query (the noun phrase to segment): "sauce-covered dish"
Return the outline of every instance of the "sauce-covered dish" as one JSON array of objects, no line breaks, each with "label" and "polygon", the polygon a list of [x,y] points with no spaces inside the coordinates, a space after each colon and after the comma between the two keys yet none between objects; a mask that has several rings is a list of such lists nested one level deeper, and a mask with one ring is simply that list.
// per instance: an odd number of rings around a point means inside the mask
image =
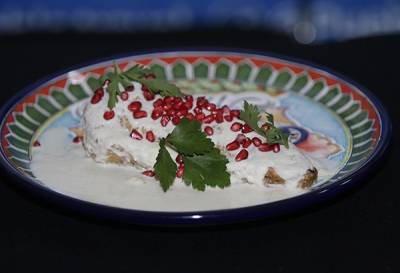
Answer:
[{"label": "sauce-covered dish", "polygon": [[75,69],[43,81],[22,91],[3,108],[1,132],[2,164],[24,185],[53,201],[76,209],[109,217],[147,224],[213,223],[259,218],[302,207],[333,195],[360,180],[363,174],[386,148],[390,131],[390,123],[383,107],[371,94],[336,75],[312,66],[289,61],[281,58],[245,53],[212,51],[194,52],[181,51],[157,53],[116,58]]}]

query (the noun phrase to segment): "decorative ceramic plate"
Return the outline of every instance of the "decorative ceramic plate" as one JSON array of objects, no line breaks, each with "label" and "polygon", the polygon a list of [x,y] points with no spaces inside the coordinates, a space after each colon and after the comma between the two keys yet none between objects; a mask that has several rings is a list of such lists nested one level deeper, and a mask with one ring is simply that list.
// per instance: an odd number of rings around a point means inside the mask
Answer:
[{"label": "decorative ceramic plate", "polygon": [[281,128],[291,134],[290,139],[300,150],[316,158],[334,163],[335,171],[331,176],[320,179],[309,190],[294,196],[275,198],[262,195],[253,195],[245,191],[233,193],[225,190],[197,192],[188,197],[160,192],[159,198],[165,198],[165,202],[156,202],[143,196],[135,196],[134,183],[114,184],[107,187],[96,185],[96,181],[87,181],[83,184],[74,183],[74,175],[71,170],[61,170],[59,174],[65,179],[43,178],[31,164],[34,143],[38,141],[44,145],[53,141],[54,137],[45,136],[51,128],[61,128],[64,133],[58,136],[70,142],[79,130],[80,121],[79,110],[84,107],[92,93],[99,85],[99,76],[111,68],[112,60],[107,60],[66,71],[50,77],[21,91],[4,106],[1,112],[1,164],[15,177],[15,181],[46,199],[80,211],[110,218],[144,224],[210,224],[249,220],[266,217],[301,208],[309,204],[324,200],[365,179],[366,171],[372,168],[387,146],[391,130],[389,118],[381,103],[369,92],[344,78],[319,67],[271,55],[236,52],[214,51],[176,51],[118,57],[114,59],[121,68],[138,63],[152,67],[157,77],[166,79],[173,82],[187,94],[203,94],[218,105],[240,108],[244,100],[256,104],[261,108],[272,111]]}]

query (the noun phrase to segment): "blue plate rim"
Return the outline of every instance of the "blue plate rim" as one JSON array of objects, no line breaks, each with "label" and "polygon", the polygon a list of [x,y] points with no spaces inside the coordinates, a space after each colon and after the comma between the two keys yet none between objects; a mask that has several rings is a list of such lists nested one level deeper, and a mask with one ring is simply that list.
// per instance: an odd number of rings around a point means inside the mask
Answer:
[{"label": "blue plate rim", "polygon": [[332,198],[362,182],[385,153],[390,143],[392,130],[392,124],[387,111],[381,102],[371,91],[343,75],[323,66],[304,60],[275,53],[234,48],[166,48],[158,50],[141,51],[119,54],[75,65],[46,76],[21,90],[9,99],[0,109],[1,129],[6,117],[13,106],[23,99],[40,86],[70,71],[78,69],[108,61],[151,54],[180,53],[188,54],[211,53],[242,54],[273,58],[286,62],[310,67],[337,78],[355,87],[367,97],[378,112],[381,123],[382,132],[375,149],[363,166],[343,179],[336,181],[331,184],[298,196],[269,203],[240,208],[206,211],[170,212],[146,211],[122,208],[99,204],[79,199],[57,192],[39,184],[34,180],[19,173],[9,162],[1,146],[0,163],[18,185],[45,200],[75,211],[108,219],[138,224],[164,226],[218,224],[247,221],[276,216],[303,208]]}]

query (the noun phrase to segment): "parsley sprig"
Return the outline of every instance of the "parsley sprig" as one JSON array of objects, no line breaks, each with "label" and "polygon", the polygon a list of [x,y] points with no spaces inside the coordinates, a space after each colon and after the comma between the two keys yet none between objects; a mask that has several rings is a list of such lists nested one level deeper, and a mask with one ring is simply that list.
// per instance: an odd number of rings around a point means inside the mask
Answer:
[{"label": "parsley sprig", "polygon": [[288,139],[289,135],[285,133],[280,129],[275,126],[274,121],[273,115],[266,112],[263,113],[266,115],[269,128],[265,130],[259,126],[259,122],[261,117],[261,113],[257,106],[250,104],[246,101],[244,103],[244,109],[240,113],[240,119],[246,123],[256,132],[262,136],[266,138],[266,142],[269,144],[279,144],[283,145],[287,148],[289,148],[288,143]]},{"label": "parsley sprig", "polygon": [[113,72],[108,73],[101,77],[101,81],[103,82],[108,79],[110,82],[108,85],[107,90],[109,95],[108,106],[111,109],[113,109],[118,101],[118,96],[120,96],[123,90],[120,89],[121,86],[125,88],[132,85],[132,81],[138,82],[146,86],[149,90],[155,94],[159,94],[162,96],[169,96],[182,97],[183,95],[178,87],[171,83],[165,80],[157,78],[150,78],[146,77],[147,75],[154,74],[153,70],[145,67],[141,65],[137,64],[125,71],[121,71],[116,63],[114,61],[113,66],[114,69]]},{"label": "parsley sprig", "polygon": [[201,123],[198,121],[191,121],[184,117],[180,122],[168,136],[160,140],[160,147],[156,162],[154,166],[156,177],[160,182],[162,189],[166,192],[174,182],[177,169],[177,165],[166,148],[167,146],[175,151],[182,156],[184,166],[183,179],[186,185],[190,185],[197,190],[204,191],[207,186],[224,188],[230,185],[230,175],[225,168],[229,160],[219,152],[221,151],[215,147],[213,142],[201,131]]}]

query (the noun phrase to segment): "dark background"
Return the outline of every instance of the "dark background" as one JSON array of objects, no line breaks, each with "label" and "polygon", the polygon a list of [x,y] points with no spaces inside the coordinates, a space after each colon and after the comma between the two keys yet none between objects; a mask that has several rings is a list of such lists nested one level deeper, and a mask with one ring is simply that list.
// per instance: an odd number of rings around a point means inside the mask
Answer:
[{"label": "dark background", "polygon": [[400,36],[384,36],[317,45],[301,45],[286,37],[260,30],[214,29],[196,29],[186,32],[120,34],[43,34],[33,33],[20,35],[0,36],[0,70],[1,80],[0,99],[1,105],[16,92],[27,85],[46,75],[76,64],[116,54],[134,51],[196,46],[234,48],[269,51],[305,59],[328,67],[348,76],[371,90],[385,105],[390,113],[394,127],[393,141],[386,158],[363,185],[333,200],[298,213],[274,219],[226,226],[195,228],[155,228],[118,224],[80,216],[44,203],[17,188],[1,169],[0,198],[0,272],[247,272],[400,272],[399,252],[399,183],[394,175],[400,152],[396,139],[398,131],[400,79],[398,66],[400,59]]}]

